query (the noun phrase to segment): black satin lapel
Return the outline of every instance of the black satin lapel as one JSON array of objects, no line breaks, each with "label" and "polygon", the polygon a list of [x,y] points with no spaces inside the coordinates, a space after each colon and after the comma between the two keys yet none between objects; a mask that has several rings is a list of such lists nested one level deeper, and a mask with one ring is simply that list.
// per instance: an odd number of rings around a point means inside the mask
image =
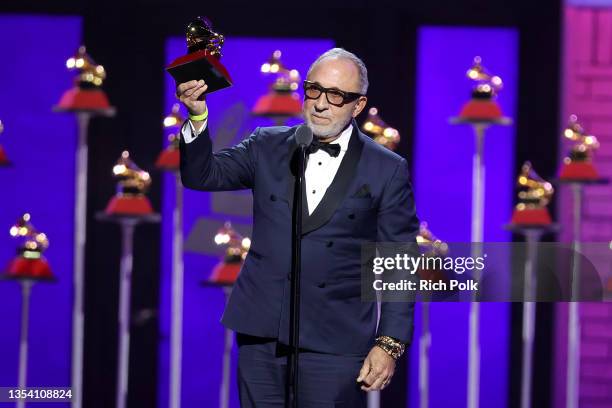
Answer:
[{"label": "black satin lapel", "polygon": [[358,128],[355,122],[353,122],[353,131],[349,143],[347,151],[333,180],[321,201],[312,214],[306,218],[303,224],[303,234],[306,234],[323,226],[333,215],[337,208],[345,197],[349,187],[355,176],[363,147],[363,142],[360,138]]}]

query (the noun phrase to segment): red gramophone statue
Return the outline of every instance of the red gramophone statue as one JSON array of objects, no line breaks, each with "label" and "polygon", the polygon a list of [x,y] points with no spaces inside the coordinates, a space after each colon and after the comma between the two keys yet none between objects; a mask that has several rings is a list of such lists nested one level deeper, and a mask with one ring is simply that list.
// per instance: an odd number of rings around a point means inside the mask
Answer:
[{"label": "red gramophone statue", "polygon": [[298,117],[301,115],[302,105],[299,96],[296,91],[300,83],[300,77],[299,72],[295,69],[288,70],[281,61],[281,50],[275,50],[270,59],[261,66],[261,72],[265,74],[275,75],[276,77],[272,84],[269,92],[258,99],[251,112],[257,116],[262,116],[275,118],[280,124],[292,117]]},{"label": "red gramophone statue", "polygon": [[211,22],[207,18],[197,17],[187,26],[186,33],[186,38],[188,50],[188,54],[173,61],[166,69],[172,76],[178,84],[190,81],[203,79],[208,86],[207,94],[227,87],[232,86],[232,81],[227,70],[220,61],[221,55],[221,51],[224,41],[224,36],[213,31]]},{"label": "red gramophone statue", "polygon": [[172,171],[178,170],[180,165],[179,144],[180,127],[185,120],[180,111],[180,104],[174,104],[171,113],[164,118],[163,123],[164,129],[168,129],[172,131],[168,136],[169,145],[161,152],[156,161],[156,167],[163,170]]},{"label": "red gramophone statue", "polygon": [[106,72],[103,66],[96,64],[92,58],[87,54],[85,46],[80,46],[75,56],[66,60],[66,65],[69,70],[78,72],[75,81],[74,87],[64,93],[55,109],[63,111],[87,111],[112,110],[108,99],[101,87],[103,81],[106,77]]},{"label": "red gramophone statue", "polygon": [[496,123],[501,121],[502,123],[508,121],[503,116],[500,106],[495,100],[497,93],[501,90],[503,85],[500,77],[491,75],[487,71],[481,64],[481,57],[477,56],[474,60],[472,67],[466,72],[466,76],[477,83],[473,90],[471,99],[463,106],[458,118],[468,122],[489,122]]},{"label": "red gramophone statue", "polygon": [[[27,377],[29,342],[30,298],[33,285],[38,282],[55,280],[48,263],[42,254],[49,247],[49,242],[45,234],[36,230],[30,221],[30,214],[26,213],[10,229],[10,235],[19,240],[17,255],[9,264],[7,270],[0,278],[15,280],[20,284],[22,296],[21,315],[21,323],[19,343],[18,389],[25,389],[27,385]],[[25,400],[17,401],[18,408],[25,407]]]},{"label": "red gramophone statue", "polygon": [[368,116],[360,129],[370,136],[378,143],[394,151],[400,140],[400,136],[398,130],[391,127],[385,122],[381,118],[378,113],[378,108],[373,107],[368,110]]},{"label": "red gramophone statue", "polygon": [[[431,293],[421,292],[422,300],[419,304],[421,308],[421,328],[419,336],[419,390],[420,406],[428,406],[430,394],[430,377],[429,373],[430,361],[431,332],[430,325],[430,301],[433,296]],[[443,258],[449,253],[448,245],[440,240],[429,230],[426,222],[421,222],[418,234],[416,238],[418,244],[422,252],[426,258]],[[421,268],[418,272],[420,280],[427,280],[433,282],[448,281],[441,270]]]},{"label": "red gramophone statue", "polygon": [[[10,162],[2,146],[0,144],[0,166],[7,166],[11,163]],[[1,120],[0,123],[0,134],[2,134],[4,130],[4,126]]]},{"label": "red gramophone statue", "polygon": [[538,225],[550,225],[552,222],[547,206],[553,195],[554,191],[552,184],[542,179],[533,169],[532,164],[526,160],[521,169],[521,173],[518,178],[517,183],[519,187],[518,197],[519,201],[513,213],[511,222],[512,224],[529,225],[533,226]]},{"label": "red gramophone statue", "polygon": [[[227,302],[231,293],[234,284],[240,272],[243,262],[247,255],[251,242],[249,238],[243,237],[234,229],[228,220],[218,231],[214,238],[216,245],[226,245],[227,247],[224,259],[217,264],[214,268],[209,279],[201,283],[205,286],[221,287],[224,293]],[[229,389],[231,366],[231,358],[234,334],[229,328],[225,328],[224,333],[224,343],[223,358],[220,388],[219,392],[220,398],[219,407],[229,407]]]},{"label": "red gramophone statue", "polygon": [[3,277],[11,279],[36,280],[53,280],[54,277],[47,261],[42,254],[49,247],[49,242],[45,234],[37,231],[30,221],[30,214],[26,213],[10,228],[10,235],[19,240],[19,244],[16,257],[10,262]]},{"label": "red gramophone statue", "polygon": [[129,152],[124,151],[114,167],[113,171],[115,178],[119,179],[117,186],[117,193],[108,204],[105,210],[105,214],[112,215],[139,216],[151,214],[154,212],[148,199],[145,195],[152,181],[149,173],[141,169],[130,159]]},{"label": "red gramophone statue", "polygon": [[249,238],[243,237],[236,231],[232,227],[231,223],[228,221],[218,231],[214,238],[217,245],[226,245],[227,247],[224,259],[216,265],[212,272],[211,276],[208,282],[212,284],[223,285],[233,285],[237,278],[245,258],[246,258],[251,242]]},{"label": "red gramophone statue", "polygon": [[[417,243],[426,257],[445,257],[448,253],[449,249],[447,244],[439,239],[429,230],[427,222],[422,221],[420,224],[419,232],[416,238]],[[443,274],[442,269],[438,270],[432,269],[420,269],[418,273],[421,279],[425,280],[438,281],[447,280]]]},{"label": "red gramophone statue", "polygon": [[592,162],[592,153],[599,147],[599,143],[596,137],[587,134],[583,128],[577,121],[577,115],[571,115],[568,126],[564,131],[564,137],[575,143],[571,148],[568,156],[564,158],[559,177],[561,181],[587,181],[598,180],[600,177]]},{"label": "red gramophone statue", "polygon": [[96,64],[92,58],[86,53],[86,48],[81,45],[75,55],[66,61],[66,65],[69,71],[73,71],[77,73],[72,87],[63,93],[58,104],[53,107],[53,111],[61,113],[69,112],[75,114],[78,126],[78,136],[76,145],[75,178],[76,189],[74,210],[75,216],[74,235],[74,253],[73,276],[74,288],[72,346],[72,358],[71,381],[72,389],[75,397],[73,405],[80,408],[82,404],[84,329],[85,256],[87,215],[86,206],[87,202],[88,160],[88,126],[91,118],[96,116],[113,117],[116,109],[110,105],[106,94],[102,89],[102,84],[107,75],[103,66]]}]

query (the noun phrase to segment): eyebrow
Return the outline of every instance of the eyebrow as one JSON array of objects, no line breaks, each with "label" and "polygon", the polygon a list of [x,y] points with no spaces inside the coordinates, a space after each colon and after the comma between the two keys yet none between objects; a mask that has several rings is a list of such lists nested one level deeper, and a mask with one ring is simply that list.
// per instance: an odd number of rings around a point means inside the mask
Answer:
[{"label": "eyebrow", "polygon": [[330,90],[334,90],[346,93],[357,93],[359,92],[345,91],[335,86],[333,87],[326,87],[321,84],[317,81],[310,81],[317,85],[318,85],[323,88]]}]

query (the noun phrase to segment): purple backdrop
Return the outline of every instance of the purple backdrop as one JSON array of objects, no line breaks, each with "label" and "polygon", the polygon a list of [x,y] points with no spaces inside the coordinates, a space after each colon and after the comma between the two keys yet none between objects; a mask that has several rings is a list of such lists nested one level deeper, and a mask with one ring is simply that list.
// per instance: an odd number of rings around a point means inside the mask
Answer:
[{"label": "purple backdrop", "polygon": [[[260,65],[269,58],[274,50],[279,49],[283,52],[282,60],[288,68],[296,68],[304,77],[311,62],[319,55],[333,46],[333,41],[324,39],[230,38],[224,43],[222,63],[229,69],[235,86],[210,95],[208,99],[210,110],[209,124],[213,139],[221,134],[230,135],[235,143],[245,138],[257,126],[270,126],[272,122],[266,119],[252,118],[249,112],[259,96],[267,92],[271,78],[259,73]],[[214,265],[219,261],[220,257],[185,253],[184,325],[182,401],[184,406],[218,406],[223,344],[223,327],[219,322],[224,306],[224,297],[220,289],[200,287],[200,282],[208,277]],[[159,397],[159,407],[166,407],[168,402],[170,318],[171,312],[172,224],[172,209],[174,205],[174,177],[166,174],[164,181],[162,239],[161,326]],[[191,231],[197,219],[201,217],[222,222],[228,219],[238,223],[251,224],[251,208],[244,208],[243,215],[229,215],[213,210],[212,200],[213,194],[185,191],[184,224],[185,237]],[[172,38],[167,41],[166,52],[168,62],[186,53],[184,38]],[[174,95],[174,83],[169,74],[166,78],[166,103],[163,109],[168,112],[176,101]],[[231,381],[231,407],[238,407],[234,372]],[[212,240],[216,231],[210,229],[205,239]],[[235,197],[248,200],[249,192],[244,192]],[[215,147],[220,148],[224,145],[216,142]]]},{"label": "purple backdrop", "polygon": [[[50,247],[46,255],[59,282],[53,284],[38,284],[33,288],[31,308],[30,345],[28,386],[70,386],[70,377],[73,240],[74,176],[74,158],[76,143],[76,125],[73,116],[52,113],[51,108],[59,99],[62,93],[72,85],[72,75],[66,71],[65,61],[80,45],[81,21],[79,17],[57,16],[0,15],[0,55],[7,56],[0,65],[0,118],[6,126],[0,141],[15,166],[8,168],[0,168],[0,185],[4,191],[0,203],[0,266],[3,270],[15,253],[15,243],[8,233],[10,227],[23,212],[30,212],[35,226],[49,236]],[[13,282],[0,282],[0,386],[17,386],[17,380],[21,298],[19,286]],[[49,407],[67,406],[57,403],[45,405]]]},{"label": "purple backdrop", "polygon": [[[518,34],[514,29],[478,28],[422,27],[418,34],[416,111],[414,173],[415,194],[418,213],[422,220],[428,221],[433,233],[447,242],[470,242],[472,156],[474,149],[473,130],[467,126],[451,126],[448,122],[449,117],[457,115],[461,107],[469,98],[472,83],[464,76],[475,55],[483,57],[483,65],[503,79],[505,86],[498,99],[505,114],[514,118],[517,95]],[[431,305],[431,324],[432,336],[430,376],[431,380],[430,407],[465,406],[467,394],[468,304],[438,304]],[[485,190],[485,242],[510,241],[510,235],[501,228],[511,217],[515,176],[512,172],[514,161],[514,127],[493,127],[488,130],[485,140],[486,185]],[[481,318],[481,407],[502,407],[506,405],[507,395],[510,313],[509,304],[483,304]],[[414,347],[411,351],[410,383],[411,391],[411,406],[418,406],[418,342],[421,308],[418,307]]]}]

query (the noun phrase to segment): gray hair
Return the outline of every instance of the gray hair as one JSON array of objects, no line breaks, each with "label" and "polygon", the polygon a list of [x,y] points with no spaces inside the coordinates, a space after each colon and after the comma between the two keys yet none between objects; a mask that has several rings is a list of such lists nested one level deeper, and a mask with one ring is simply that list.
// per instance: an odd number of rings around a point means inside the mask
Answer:
[{"label": "gray hair", "polygon": [[308,71],[307,76],[309,76],[311,72],[315,65],[325,59],[330,58],[345,59],[349,60],[355,64],[359,71],[360,93],[364,95],[366,94],[368,89],[369,83],[368,78],[367,69],[363,61],[358,57],[354,54],[342,48],[332,48],[321,55],[313,62]]}]

